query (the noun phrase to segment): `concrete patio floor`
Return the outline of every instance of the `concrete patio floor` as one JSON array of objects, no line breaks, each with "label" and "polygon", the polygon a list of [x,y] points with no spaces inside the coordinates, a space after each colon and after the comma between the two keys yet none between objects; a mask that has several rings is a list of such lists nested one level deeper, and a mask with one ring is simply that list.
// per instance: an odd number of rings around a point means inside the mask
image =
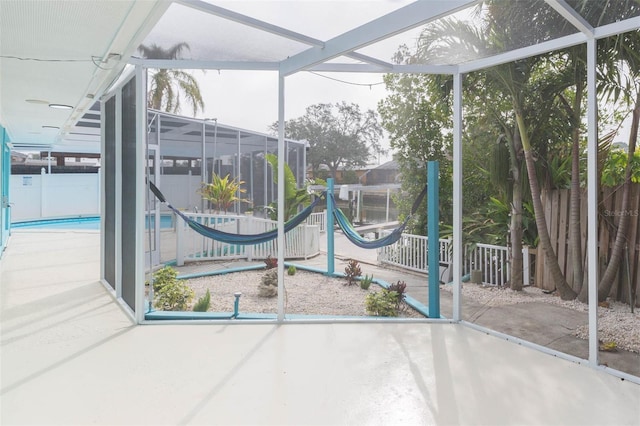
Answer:
[{"label": "concrete patio floor", "polygon": [[22,424],[107,425],[210,424],[350,424],[394,425],[399,424],[517,424],[640,425],[640,386],[586,366],[536,351],[461,325],[434,323],[238,324],[134,325],[99,281],[99,235],[94,232],[15,232],[0,263],[1,357],[0,423],[4,425]]}]

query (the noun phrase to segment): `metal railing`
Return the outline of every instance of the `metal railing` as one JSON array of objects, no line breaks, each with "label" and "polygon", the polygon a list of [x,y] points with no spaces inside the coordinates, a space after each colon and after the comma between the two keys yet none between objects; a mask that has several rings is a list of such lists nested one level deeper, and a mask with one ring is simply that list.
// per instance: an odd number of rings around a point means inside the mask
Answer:
[{"label": "metal railing", "polygon": [[[185,261],[194,261],[236,259],[242,259],[251,260],[277,256],[277,239],[253,245],[243,245],[226,243],[202,236],[189,228],[183,220],[178,220],[176,228],[176,261],[178,266],[183,265]],[[188,213],[184,214],[189,217],[204,225],[224,232],[242,234],[257,234],[276,229],[277,222],[250,216]],[[319,253],[319,227],[303,224],[285,234],[285,258],[290,259],[311,257]]]}]

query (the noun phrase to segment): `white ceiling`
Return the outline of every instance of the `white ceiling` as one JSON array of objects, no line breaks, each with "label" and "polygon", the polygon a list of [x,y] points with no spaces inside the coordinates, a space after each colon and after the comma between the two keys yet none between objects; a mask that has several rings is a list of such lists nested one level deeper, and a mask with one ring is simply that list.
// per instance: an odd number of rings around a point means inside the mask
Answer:
[{"label": "white ceiling", "polygon": [[[169,3],[158,0],[137,1],[133,0],[77,0],[0,0],[0,123],[5,127],[14,146],[38,148],[56,144],[74,145],[69,141],[63,142],[62,137],[95,101],[122,70],[130,56],[166,9]],[[50,103],[73,106],[71,110],[49,108]]]}]

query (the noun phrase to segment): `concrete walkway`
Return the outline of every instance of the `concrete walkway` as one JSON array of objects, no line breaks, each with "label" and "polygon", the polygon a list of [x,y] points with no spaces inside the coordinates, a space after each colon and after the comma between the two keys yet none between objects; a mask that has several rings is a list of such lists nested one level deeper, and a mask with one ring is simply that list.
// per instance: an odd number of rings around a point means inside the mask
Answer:
[{"label": "concrete walkway", "polygon": [[0,264],[0,308],[1,354],[0,425],[163,425],[167,424],[328,425],[637,425],[640,418],[640,386],[588,367],[521,346],[462,325],[432,323],[288,324],[133,325],[99,281],[99,236],[94,233],[14,233]]}]

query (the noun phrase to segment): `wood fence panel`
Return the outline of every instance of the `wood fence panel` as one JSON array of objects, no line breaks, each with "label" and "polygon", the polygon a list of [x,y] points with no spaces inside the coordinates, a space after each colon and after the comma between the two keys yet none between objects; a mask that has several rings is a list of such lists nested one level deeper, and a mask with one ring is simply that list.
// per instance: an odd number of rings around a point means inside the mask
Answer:
[{"label": "wood fence panel", "polygon": [[[627,235],[629,272],[627,274],[627,254],[623,252],[623,259],[617,272],[610,295],[612,299],[628,303],[634,296],[636,305],[640,307],[640,184],[633,184],[630,193],[630,203],[627,210],[622,210],[622,188],[603,188],[598,220],[599,270],[600,279],[609,261],[615,240],[617,228],[622,215],[628,215],[630,220]],[[569,244],[570,192],[566,190],[543,191],[541,198],[553,248],[558,258],[559,265],[570,285],[576,290],[580,287],[580,283],[574,283],[571,256],[573,249]],[[542,250],[539,250],[539,254],[536,258],[535,286],[548,290],[553,289]],[[583,251],[585,274],[588,267],[587,256],[587,198],[585,190],[582,195],[580,216],[581,220],[581,243]],[[632,292],[628,291],[630,281]]]}]

